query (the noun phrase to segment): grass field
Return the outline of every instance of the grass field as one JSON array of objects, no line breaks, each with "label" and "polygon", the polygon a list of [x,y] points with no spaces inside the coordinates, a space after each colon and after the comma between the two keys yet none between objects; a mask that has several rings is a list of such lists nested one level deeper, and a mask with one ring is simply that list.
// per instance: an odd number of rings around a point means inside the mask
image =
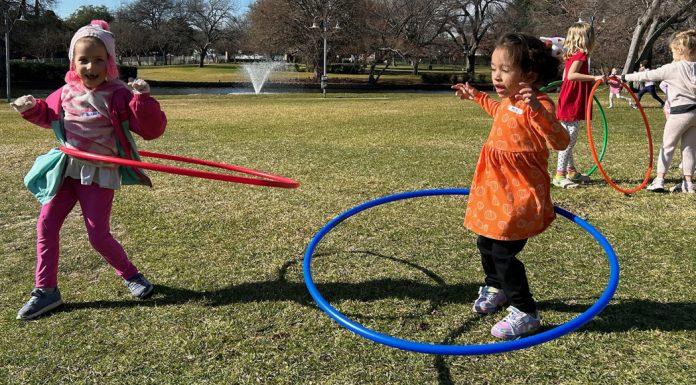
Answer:
[{"label": "grass field", "polygon": [[[165,81],[212,82],[245,82],[249,81],[245,71],[240,64],[207,64],[203,68],[193,65],[161,66],[146,66],[138,67],[138,77],[148,80]],[[380,83],[399,84],[414,84],[423,83],[420,76],[412,75],[407,67],[392,68],[379,79]],[[274,82],[304,82],[311,81],[312,72],[292,71],[275,71],[270,74],[269,81]],[[367,82],[368,74],[328,74],[330,82]],[[420,67],[420,73],[443,73],[442,69],[427,70],[427,64]],[[481,76],[490,76],[490,68],[477,68],[477,74],[484,74]],[[454,73],[455,69],[447,71]]]},{"label": "grass field", "polygon": [[[328,219],[365,200],[400,191],[468,185],[492,121],[477,106],[443,94],[329,94],[325,100],[314,94],[286,95],[164,96],[159,99],[170,120],[164,137],[151,142],[140,141],[140,148],[238,164],[295,178],[303,184],[298,190],[269,189],[151,172],[155,188],[127,187],[116,193],[111,228],[137,266],[157,285],[157,293],[148,301],[133,300],[112,270],[90,246],[77,208],[63,226],[59,284],[66,304],[55,314],[27,323],[13,319],[32,288],[38,204],[21,183],[36,156],[56,145],[52,133],[28,124],[7,108],[0,110],[0,149],[2,156],[0,213],[0,383],[207,384],[696,384],[696,294],[695,195],[640,193],[627,197],[614,191],[597,176],[587,188],[553,192],[555,203],[586,218],[603,232],[614,246],[622,266],[620,286],[610,305],[588,325],[566,337],[522,351],[479,357],[441,357],[400,351],[367,341],[338,326],[315,306],[304,286],[300,259],[310,238]],[[432,197],[381,206],[348,220],[325,238],[314,261],[314,278],[325,297],[341,311],[366,326],[398,337],[428,342],[465,344],[493,342],[488,330],[501,316],[478,317],[469,310],[483,277],[473,235],[462,228],[465,198]],[[601,249],[577,227],[560,217],[546,233],[531,240],[522,255],[547,328],[568,321],[594,303],[608,281],[608,267]],[[610,138],[605,162],[607,171],[627,187],[641,182],[647,164],[646,136],[635,111],[622,106],[608,111]],[[647,102],[657,147],[661,140],[662,110]],[[582,132],[576,152],[579,165],[590,166],[586,135]],[[672,169],[670,183],[678,182]]]}]

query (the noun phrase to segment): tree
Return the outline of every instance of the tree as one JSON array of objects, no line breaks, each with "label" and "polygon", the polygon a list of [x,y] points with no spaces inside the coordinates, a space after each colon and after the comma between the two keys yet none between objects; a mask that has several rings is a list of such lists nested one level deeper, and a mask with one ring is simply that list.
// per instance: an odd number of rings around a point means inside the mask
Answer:
[{"label": "tree", "polygon": [[[691,0],[678,2],[664,3],[660,0],[652,0],[650,4],[643,14],[638,19],[634,31],[624,67],[623,74],[634,71],[638,68],[640,62],[651,57],[653,47],[657,39],[670,27],[675,24],[683,22],[693,16],[693,10],[696,5],[696,0]],[[641,41],[643,44],[639,51]]]},{"label": "tree", "polygon": [[192,39],[192,43],[200,53],[199,67],[203,67],[205,58],[209,48],[220,39],[222,38],[224,29],[232,22],[235,5],[231,0],[186,0],[185,5],[188,23],[193,30]]},{"label": "tree", "polygon": [[62,20],[52,11],[49,10],[42,13],[38,16],[33,15],[27,18],[27,22],[21,24],[21,33],[18,34],[20,39],[19,44],[22,48],[22,54],[42,58],[53,58],[58,54],[63,57],[66,55],[70,38],[70,33]]},{"label": "tree", "polygon": [[[323,30],[310,28],[315,23],[319,24],[322,20],[327,21],[327,49],[329,58],[347,52],[346,47],[356,48],[364,36],[363,0],[258,0],[250,6],[249,17],[249,43],[256,51],[270,54],[289,54],[314,68],[316,74],[321,73],[323,60]],[[338,22],[340,29],[335,28]]]},{"label": "tree", "polygon": [[140,57],[147,54],[150,50],[150,43],[148,37],[148,31],[142,26],[132,21],[128,15],[128,9],[122,8],[116,11],[116,20],[111,24],[110,28],[117,39],[116,49],[119,63],[123,63],[122,56],[135,56],[138,65],[142,65]]},{"label": "tree", "polygon": [[74,32],[80,28],[89,24],[92,20],[99,19],[110,23],[114,18],[106,6],[98,6],[89,5],[85,6],[81,6],[66,19],[65,22],[69,29]]},{"label": "tree", "polygon": [[418,75],[420,59],[424,56],[428,48],[432,45],[434,40],[443,33],[448,22],[448,9],[445,7],[448,2],[447,0],[412,0],[406,2],[406,20],[404,31],[403,55],[409,59],[412,66],[414,75]]},{"label": "tree", "polygon": [[511,2],[508,0],[451,0],[451,4],[449,7],[451,10],[450,20],[447,26],[447,33],[451,36],[452,40],[465,54],[467,61],[466,72],[473,75],[475,71],[475,61],[476,53],[480,46],[481,41],[486,37],[489,31],[494,25],[500,21],[506,7]]}]

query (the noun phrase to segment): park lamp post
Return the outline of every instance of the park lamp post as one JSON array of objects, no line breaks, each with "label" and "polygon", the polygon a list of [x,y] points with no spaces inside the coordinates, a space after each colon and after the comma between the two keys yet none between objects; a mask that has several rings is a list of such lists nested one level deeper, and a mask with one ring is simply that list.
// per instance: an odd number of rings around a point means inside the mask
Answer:
[{"label": "park lamp post", "polygon": [[[319,24],[317,24],[318,15],[313,20],[312,26],[310,26],[310,29],[320,29],[323,40],[323,74],[320,81],[320,85],[322,92],[322,96],[325,97],[326,93],[326,89],[328,81],[327,70],[327,35],[330,28],[330,17],[326,17],[319,20]],[[340,30],[341,29],[337,21],[335,26],[330,29],[336,30]]]},{"label": "park lamp post", "polygon": [[[6,99],[9,104],[11,101],[11,87],[10,64],[9,37],[9,33],[12,27],[10,23],[10,18],[8,17],[9,11],[9,4],[5,4],[8,6],[3,10],[5,33],[4,32],[5,46],[5,54],[6,76]],[[26,21],[23,13],[20,9],[20,17],[17,21]]]}]

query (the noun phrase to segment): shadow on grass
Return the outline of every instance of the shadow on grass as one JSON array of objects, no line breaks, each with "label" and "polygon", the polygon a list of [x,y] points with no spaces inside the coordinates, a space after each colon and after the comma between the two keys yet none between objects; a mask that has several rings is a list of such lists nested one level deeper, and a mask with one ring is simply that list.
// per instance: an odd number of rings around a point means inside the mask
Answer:
[{"label": "shadow on grass", "polygon": [[[444,304],[473,304],[479,283],[467,283],[447,284],[445,280],[432,271],[405,259],[384,255],[368,250],[352,250],[327,252],[315,255],[314,258],[325,258],[343,252],[359,257],[370,257],[401,264],[418,271],[432,280],[433,284],[425,283],[409,279],[379,279],[360,282],[341,282],[315,283],[320,292],[329,302],[354,301],[370,302],[386,299],[406,299],[431,302],[428,309],[419,314],[412,314],[392,316],[367,316],[345,313],[350,318],[377,319],[397,319],[422,317],[431,313]],[[198,302],[206,306],[225,306],[237,303],[266,302],[293,302],[316,309],[315,305],[303,282],[289,282],[286,277],[288,270],[302,261],[293,259],[283,264],[279,269],[275,280],[244,283],[210,291],[199,291],[156,284],[156,294],[150,300],[98,301],[65,304],[60,311],[65,312],[93,308],[126,308],[138,306],[166,306]],[[673,302],[665,303],[642,299],[615,299],[594,319],[579,330],[584,331],[610,333],[643,330],[680,331],[696,329],[692,314],[696,314],[696,302]],[[580,299],[541,300],[538,305],[541,311],[554,311],[578,314],[587,310],[591,304],[569,304]],[[452,340],[469,328],[466,323],[445,339]],[[584,298],[583,301],[594,301],[595,298]]]},{"label": "shadow on grass", "polygon": [[[440,277],[432,271],[405,259],[384,255],[368,250],[352,250],[317,253],[312,259],[324,258],[344,252],[357,257],[370,257],[398,263],[420,272],[435,283],[429,284],[409,279],[382,279],[352,283],[341,282],[323,283],[315,283],[321,294],[332,303],[351,300],[368,302],[386,299],[407,299],[431,302],[430,306],[425,310],[418,313],[402,314],[395,316],[366,316],[355,313],[343,313],[350,318],[375,319],[392,319],[419,318],[430,314],[445,303],[469,303],[474,301],[478,288],[477,284],[465,283],[449,285]],[[151,299],[144,301],[137,300],[113,301],[96,301],[76,303],[66,303],[59,311],[65,312],[93,308],[125,308],[139,306],[163,306],[199,302],[207,306],[225,306],[236,303],[293,301],[304,306],[317,308],[303,282],[289,282],[286,277],[288,270],[302,261],[294,259],[288,261],[281,266],[275,280],[245,283],[211,291],[198,291],[161,285],[156,285],[155,294]]]}]

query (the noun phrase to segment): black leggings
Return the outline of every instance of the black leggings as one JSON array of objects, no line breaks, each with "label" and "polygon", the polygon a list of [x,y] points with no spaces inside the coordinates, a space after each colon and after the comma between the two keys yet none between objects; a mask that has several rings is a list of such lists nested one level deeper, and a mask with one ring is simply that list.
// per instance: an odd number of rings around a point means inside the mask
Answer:
[{"label": "black leggings", "polygon": [[536,311],[536,304],[530,291],[524,265],[516,256],[525,246],[527,239],[514,241],[504,241],[492,239],[479,235],[477,241],[477,246],[481,254],[482,265],[486,275],[485,280],[486,285],[499,289],[502,289],[511,305],[524,312],[533,315]]},{"label": "black leggings", "polygon": [[656,90],[654,85],[649,85],[651,86],[646,86],[640,89],[637,95],[638,101],[640,101],[642,97],[645,93],[648,93],[663,106],[664,105],[664,101],[657,95]]}]

